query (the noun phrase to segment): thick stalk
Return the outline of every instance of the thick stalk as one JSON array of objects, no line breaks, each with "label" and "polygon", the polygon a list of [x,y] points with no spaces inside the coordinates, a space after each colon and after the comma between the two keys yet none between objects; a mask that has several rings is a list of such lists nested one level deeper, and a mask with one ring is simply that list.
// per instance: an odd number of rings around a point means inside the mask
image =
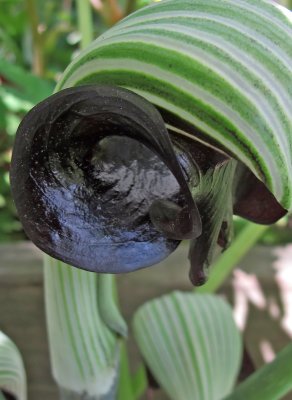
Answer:
[{"label": "thick stalk", "polygon": [[79,30],[81,34],[81,49],[83,49],[90,44],[93,39],[93,25],[91,9],[90,1],[88,0],[77,0],[78,20],[78,24]]},{"label": "thick stalk", "polygon": [[252,375],[240,385],[235,390],[232,394],[228,396],[225,400],[275,400],[282,399],[286,394],[292,390],[292,345],[291,343],[280,352],[272,363],[267,364]]},{"label": "thick stalk", "polygon": [[253,223],[249,223],[242,230],[238,235],[230,247],[220,257],[217,262],[213,265],[211,274],[209,279],[205,285],[196,289],[196,293],[211,293],[216,292],[240,261],[257,242],[263,234],[269,227],[265,225],[258,225]]},{"label": "thick stalk", "polygon": [[27,14],[30,25],[32,35],[33,51],[33,71],[36,75],[43,76],[44,72],[44,62],[43,51],[42,38],[38,30],[39,23],[38,19],[36,3],[36,0],[26,0],[26,6]]},{"label": "thick stalk", "polygon": [[46,312],[52,374],[60,389],[61,399],[90,400],[115,400],[119,371],[119,342],[117,336],[104,322],[99,312],[98,303],[97,275],[67,265],[46,255],[45,260],[45,294]]},{"label": "thick stalk", "polygon": [[133,391],[132,384],[132,380],[129,367],[127,349],[125,343],[121,343],[120,364],[120,381],[118,389],[118,397],[117,395],[118,400],[125,400],[123,399],[131,400],[135,400],[135,397]]}]

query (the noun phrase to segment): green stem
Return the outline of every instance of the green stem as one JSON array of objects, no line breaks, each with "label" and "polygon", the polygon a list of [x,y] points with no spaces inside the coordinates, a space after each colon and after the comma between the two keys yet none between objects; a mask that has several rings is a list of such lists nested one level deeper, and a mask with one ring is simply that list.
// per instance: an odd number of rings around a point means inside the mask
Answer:
[{"label": "green stem", "polygon": [[138,399],[142,396],[146,389],[148,385],[146,370],[143,364],[140,364],[132,379],[132,387],[133,389],[134,399]]},{"label": "green stem", "polygon": [[127,337],[127,325],[122,316],[119,310],[118,305],[118,297],[116,285],[116,281],[114,276],[110,274],[98,274],[97,284],[98,290],[97,289],[98,297],[98,305],[99,311],[103,321],[112,331],[116,333],[122,337]]},{"label": "green stem", "polygon": [[269,227],[264,225],[259,225],[252,223],[248,223],[237,236],[230,248],[223,253],[218,260],[214,265],[209,279],[207,283],[203,286],[196,289],[196,293],[211,293],[215,292],[221,286],[232,271],[236,267],[238,263],[257,242],[263,234]]},{"label": "green stem", "polygon": [[275,400],[282,399],[292,388],[292,344],[290,344],[279,353],[273,362],[262,367],[236,388],[234,392],[224,400]]},{"label": "green stem", "polygon": [[26,0],[26,6],[27,14],[30,25],[32,35],[33,47],[33,72],[39,76],[43,76],[44,72],[44,64],[43,49],[42,38],[38,30],[39,23],[38,18],[37,9],[35,0]]},{"label": "green stem", "polygon": [[78,23],[80,34],[81,32],[81,49],[83,49],[89,45],[92,42],[93,38],[93,21],[90,2],[89,0],[77,0],[78,19]]},{"label": "green stem", "polygon": [[126,345],[124,342],[121,342],[120,361],[120,375],[118,391],[118,400],[135,400],[135,398],[133,392],[132,384],[132,380],[130,372],[128,357]]}]

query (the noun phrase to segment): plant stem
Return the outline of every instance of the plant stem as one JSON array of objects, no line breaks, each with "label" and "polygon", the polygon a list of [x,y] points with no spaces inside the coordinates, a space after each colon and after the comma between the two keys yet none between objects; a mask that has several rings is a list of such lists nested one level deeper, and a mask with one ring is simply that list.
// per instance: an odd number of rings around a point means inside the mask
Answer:
[{"label": "plant stem", "polygon": [[125,16],[126,16],[133,12],[134,10],[135,4],[135,0],[128,0],[127,3],[125,10]]},{"label": "plant stem", "polygon": [[223,253],[218,260],[214,265],[209,279],[207,283],[203,286],[196,289],[196,293],[211,293],[216,292],[219,287],[223,284],[225,280],[236,266],[238,263],[257,242],[263,234],[269,227],[265,225],[259,225],[252,223],[248,223],[237,236],[230,248]]},{"label": "plant stem", "polygon": [[98,306],[103,322],[114,332],[123,337],[127,337],[127,325],[120,313],[118,306],[118,295],[117,291],[116,282],[114,275],[108,274],[98,274],[97,277]]},{"label": "plant stem", "polygon": [[91,10],[91,5],[89,0],[77,0],[78,20],[79,32],[80,30],[81,36],[81,49],[83,49],[90,44],[93,39],[93,22]]},{"label": "plant stem", "polygon": [[123,18],[123,13],[117,0],[107,0],[105,9],[104,16],[106,19],[109,25],[113,25]]},{"label": "plant stem", "polygon": [[140,399],[148,385],[146,370],[143,364],[141,363],[137,369],[132,379],[132,384],[134,399]]},{"label": "plant stem", "polygon": [[44,74],[44,62],[43,51],[42,38],[38,30],[39,23],[38,19],[36,3],[36,0],[26,0],[26,7],[28,18],[30,25],[32,35],[33,49],[33,71],[36,75],[43,76]]},{"label": "plant stem", "polygon": [[292,388],[292,344],[290,344],[282,350],[277,356],[274,361],[262,367],[236,388],[234,392],[224,400],[273,400],[282,399]]},{"label": "plant stem", "polygon": [[120,361],[120,380],[118,390],[118,400],[125,400],[123,399],[131,400],[135,400],[134,393],[133,395],[132,381],[129,366],[127,350],[125,343],[121,342]]}]

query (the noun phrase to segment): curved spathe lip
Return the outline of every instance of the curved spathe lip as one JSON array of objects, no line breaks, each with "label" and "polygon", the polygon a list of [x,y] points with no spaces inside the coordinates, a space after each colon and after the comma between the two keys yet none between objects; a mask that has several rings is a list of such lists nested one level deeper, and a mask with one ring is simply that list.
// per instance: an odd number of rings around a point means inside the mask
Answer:
[{"label": "curved spathe lip", "polygon": [[153,106],[139,96],[124,89],[104,86],[85,86],[65,90],[46,99],[27,114],[18,130],[12,158],[11,177],[12,192],[20,219],[29,238],[46,253],[71,265],[91,271],[114,273],[127,272],[155,264],[169,255],[177,246],[180,240],[195,238],[201,234],[201,221],[197,207],[193,199],[161,116]]}]

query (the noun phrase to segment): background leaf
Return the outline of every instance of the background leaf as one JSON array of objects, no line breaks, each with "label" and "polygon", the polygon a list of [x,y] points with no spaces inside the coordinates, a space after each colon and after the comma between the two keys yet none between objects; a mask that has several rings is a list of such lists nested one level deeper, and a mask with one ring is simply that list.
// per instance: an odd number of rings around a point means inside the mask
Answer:
[{"label": "background leaf", "polygon": [[290,344],[279,353],[273,362],[267,364],[253,374],[240,385],[235,390],[232,394],[225,399],[226,400],[281,400],[292,388],[292,344]]},{"label": "background leaf", "polygon": [[8,62],[3,59],[0,59],[0,74],[6,81],[5,88],[7,92],[13,94],[19,98],[23,100],[30,101],[33,105],[39,102],[52,94],[53,88],[54,85],[48,81],[33,75],[24,70],[23,69]]},{"label": "background leaf", "polygon": [[176,292],[151,301],[142,306],[134,316],[134,334],[145,361],[156,379],[172,400],[218,400],[230,393],[233,387],[240,367],[242,347],[239,332],[235,325],[230,307],[221,298],[210,295],[201,295],[190,293]]},{"label": "background leaf", "polygon": [[27,397],[26,392],[26,376],[23,363],[22,358],[16,346],[4,333],[0,331],[0,395],[2,390],[14,396],[16,400],[26,400]]}]

